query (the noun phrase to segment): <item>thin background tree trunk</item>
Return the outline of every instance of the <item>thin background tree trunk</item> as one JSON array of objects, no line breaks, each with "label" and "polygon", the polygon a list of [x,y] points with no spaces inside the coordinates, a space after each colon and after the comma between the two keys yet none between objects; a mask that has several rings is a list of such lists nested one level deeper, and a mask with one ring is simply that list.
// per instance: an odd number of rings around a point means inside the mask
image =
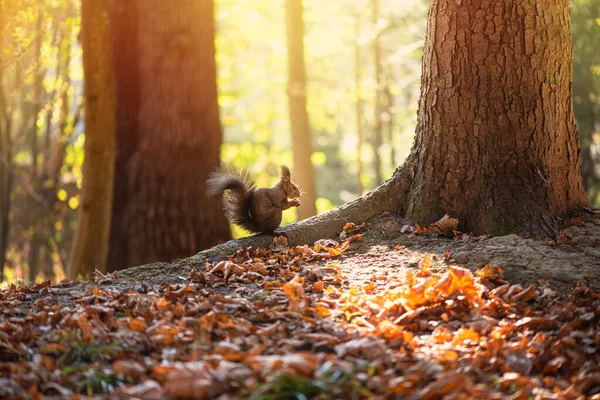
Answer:
[{"label": "thin background tree trunk", "polygon": [[41,183],[39,178],[38,163],[39,150],[37,121],[43,106],[43,96],[44,92],[43,81],[45,74],[42,63],[43,22],[44,16],[42,0],[38,0],[37,4],[38,12],[36,26],[36,32],[34,56],[36,60],[34,74],[33,97],[30,106],[30,120],[29,143],[31,158],[31,165],[29,186],[30,194],[29,201],[30,205],[31,227],[32,235],[29,242],[28,261],[28,278],[29,282],[33,283],[39,271],[39,264],[41,241],[38,231],[38,225],[44,211],[43,208],[42,198],[40,194]]},{"label": "thin background tree trunk", "polygon": [[[68,275],[73,278],[79,275],[88,276],[96,269],[102,272],[106,271],[111,218],[116,140],[115,134],[116,116],[116,102],[112,64],[108,5],[110,0],[82,0],[82,29],[81,36],[83,51],[85,111],[85,155],[83,169],[83,183],[78,218],[78,226],[68,266]],[[61,120],[61,132],[66,128],[66,124]]]},{"label": "thin background tree trunk", "polygon": [[357,191],[359,196],[362,196],[364,189],[361,178],[363,173],[362,156],[362,150],[364,138],[364,135],[362,123],[362,114],[361,87],[360,83],[361,79],[361,66],[360,45],[359,41],[360,37],[360,15],[355,15],[355,37],[354,50],[355,72],[355,112],[357,135]]},{"label": "thin background tree trunk", "polygon": [[117,103],[117,153],[109,259],[109,271],[156,261],[169,261],[185,257],[230,239],[230,232],[218,199],[206,197],[204,186],[207,176],[219,166],[219,155],[222,138],[217,97],[214,34],[213,1],[205,0],[144,0],[124,2],[113,0],[111,18]]},{"label": "thin background tree trunk", "polygon": [[380,34],[378,26],[379,12],[379,0],[372,0],[371,4],[372,20],[375,32],[373,38],[372,48],[373,52],[375,87],[373,132],[372,143],[374,155],[375,177],[375,182],[378,186],[383,180],[381,153],[381,148],[383,143],[382,138],[382,114],[383,110],[382,103],[382,88],[383,84],[382,79],[381,56]]},{"label": "thin background tree trunk", "polygon": [[288,94],[290,121],[294,159],[294,164],[292,180],[300,185],[303,192],[302,205],[297,208],[298,221],[305,219],[316,214],[316,189],[314,168],[311,161],[312,149],[312,140],[306,104],[306,76],[304,54],[304,28],[302,0],[287,0],[286,5],[287,25],[286,23],[288,51]]},{"label": "thin background tree trunk", "polygon": [[[4,77],[4,61],[2,57],[3,52],[0,50],[0,283],[3,279],[3,271],[6,258],[6,251],[8,244],[8,240],[10,204],[10,196],[12,189],[12,159],[11,126],[12,117],[8,113],[8,105],[5,98],[3,81]],[[0,0],[0,49],[4,49],[5,39],[3,35],[5,27],[4,0]]]}]

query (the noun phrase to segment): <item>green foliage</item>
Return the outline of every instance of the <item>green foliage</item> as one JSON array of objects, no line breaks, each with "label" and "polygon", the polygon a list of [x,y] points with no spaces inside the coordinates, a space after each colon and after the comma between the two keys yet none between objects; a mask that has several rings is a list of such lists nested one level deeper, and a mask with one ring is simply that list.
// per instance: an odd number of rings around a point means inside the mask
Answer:
[{"label": "green foliage", "polygon": [[82,393],[91,396],[98,393],[112,393],[116,387],[121,386],[123,383],[110,369],[89,369],[85,374],[83,380],[77,385],[77,393]]},{"label": "green foliage", "polygon": [[66,349],[65,352],[61,354],[57,361],[57,365],[62,368],[72,368],[78,365],[83,364],[96,362],[106,358],[109,358],[117,354],[122,351],[120,344],[121,343],[115,342],[107,344],[89,343],[83,341],[79,339],[67,338],[63,341],[63,345]]}]

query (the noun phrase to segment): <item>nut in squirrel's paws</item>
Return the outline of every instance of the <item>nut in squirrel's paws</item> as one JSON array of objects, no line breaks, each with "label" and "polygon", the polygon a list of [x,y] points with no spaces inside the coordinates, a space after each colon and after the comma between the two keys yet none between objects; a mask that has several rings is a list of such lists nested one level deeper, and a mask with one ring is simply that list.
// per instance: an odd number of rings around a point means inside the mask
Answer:
[{"label": "nut in squirrel's paws", "polygon": [[292,201],[291,200],[292,206],[299,207],[301,205],[301,201],[298,199],[294,199]]}]

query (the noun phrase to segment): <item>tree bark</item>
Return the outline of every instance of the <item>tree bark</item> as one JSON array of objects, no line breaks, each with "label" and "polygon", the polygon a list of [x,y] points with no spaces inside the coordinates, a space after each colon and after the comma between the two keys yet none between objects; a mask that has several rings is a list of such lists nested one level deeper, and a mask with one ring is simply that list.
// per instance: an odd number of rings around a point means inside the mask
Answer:
[{"label": "tree bark", "polygon": [[315,204],[316,198],[315,172],[311,161],[312,149],[312,141],[306,104],[306,76],[304,54],[304,28],[302,0],[286,0],[288,59],[288,96],[292,145],[294,157],[293,181],[298,183],[303,193],[301,206],[297,208],[298,220],[303,220],[316,214],[316,208]]},{"label": "tree bark", "polygon": [[[89,276],[97,269],[102,272],[106,271],[111,217],[116,139],[115,134],[116,116],[116,101],[111,57],[108,0],[82,0],[82,27],[81,36],[83,51],[85,111],[85,156],[83,168],[83,183],[78,218],[78,225],[68,266],[68,276],[74,279],[77,275]],[[66,128],[66,124],[61,123],[61,129]]]},{"label": "tree bark", "polygon": [[408,221],[428,224],[447,214],[459,219],[461,230],[498,235],[517,232],[539,236],[553,236],[557,231],[557,218],[588,204],[583,188],[578,162],[579,152],[578,134],[574,122],[571,97],[572,53],[568,0],[560,0],[542,5],[536,0],[512,0],[503,2],[471,0],[459,2],[448,0],[433,0],[429,14],[423,61],[423,69],[416,138],[410,159],[417,167],[407,206]]},{"label": "tree bark", "polygon": [[209,173],[218,167],[220,146],[222,139],[217,98],[214,37],[213,0],[180,0],[167,2],[160,0],[112,1],[111,22],[117,101],[117,154],[108,270],[157,261],[169,261],[191,255],[199,250],[213,246],[230,238],[229,226],[223,215],[220,202],[206,197],[204,185]]}]

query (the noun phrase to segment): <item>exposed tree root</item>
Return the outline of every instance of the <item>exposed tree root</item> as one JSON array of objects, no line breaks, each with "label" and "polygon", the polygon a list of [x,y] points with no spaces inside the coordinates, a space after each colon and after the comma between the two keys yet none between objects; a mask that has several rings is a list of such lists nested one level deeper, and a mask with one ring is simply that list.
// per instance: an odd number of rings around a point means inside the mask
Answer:
[{"label": "exposed tree root", "polygon": [[[404,165],[398,168],[391,178],[366,195],[323,214],[275,230],[275,235],[286,235],[291,246],[307,244],[311,244],[320,239],[334,237],[342,231],[344,225],[349,222],[360,224],[386,211],[404,214],[405,210],[405,201],[411,186],[413,173],[412,165],[407,161]],[[218,259],[234,253],[239,250],[249,247],[266,247],[273,241],[273,235],[265,234],[259,234],[230,241],[200,252],[194,256],[171,263],[154,263],[119,271],[118,275],[124,278],[139,276],[141,268],[150,276],[157,274],[164,280],[167,275],[184,275],[192,269],[201,266],[207,261]]]}]

